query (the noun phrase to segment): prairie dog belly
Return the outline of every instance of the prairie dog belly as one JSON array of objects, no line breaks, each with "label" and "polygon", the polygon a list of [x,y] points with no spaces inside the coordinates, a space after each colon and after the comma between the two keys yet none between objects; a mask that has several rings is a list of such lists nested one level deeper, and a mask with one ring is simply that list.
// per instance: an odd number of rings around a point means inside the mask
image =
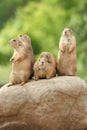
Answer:
[{"label": "prairie dog belly", "polygon": [[45,78],[46,77],[46,73],[44,69],[43,68],[39,68],[38,71],[40,79],[41,78]]},{"label": "prairie dog belly", "polygon": [[[29,77],[30,75],[29,70],[30,66],[27,60],[24,60],[24,61],[12,63],[12,67],[11,78],[12,76],[16,79],[14,80],[18,82],[16,83],[20,83],[22,78],[24,77],[22,76],[26,76]],[[27,65],[27,63],[28,63],[28,64]]]},{"label": "prairie dog belly", "polygon": [[63,46],[65,52],[67,52],[69,49],[72,43],[72,40],[69,38],[63,38],[61,43]]},{"label": "prairie dog belly", "polygon": [[[24,60],[20,62],[18,62],[12,63],[12,68],[15,73],[16,70],[18,74],[20,72],[23,71],[28,71],[29,67],[30,67],[30,63],[28,59]],[[29,63],[28,64],[28,62],[29,62]]]}]

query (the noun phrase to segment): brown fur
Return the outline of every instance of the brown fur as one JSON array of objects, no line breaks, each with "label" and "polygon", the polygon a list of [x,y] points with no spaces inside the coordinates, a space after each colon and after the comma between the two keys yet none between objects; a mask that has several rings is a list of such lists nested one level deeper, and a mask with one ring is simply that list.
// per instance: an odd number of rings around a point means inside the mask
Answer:
[{"label": "brown fur", "polygon": [[43,54],[42,52],[38,60],[35,62],[34,67],[34,74],[35,80],[38,80],[40,78],[47,78],[48,79],[56,76],[56,61],[51,53],[47,52],[43,52]]},{"label": "brown fur", "polygon": [[65,28],[63,31],[62,35],[60,39],[59,46],[58,58],[57,67],[57,71],[59,75],[68,75],[72,76],[76,75],[76,42],[75,38],[72,33],[72,32],[69,28]]},{"label": "brown fur", "polygon": [[[29,79],[31,76],[33,72],[33,65],[34,61],[33,56],[33,52],[31,48],[32,48],[30,42],[29,44],[29,40],[27,43],[27,41],[23,43],[23,41],[21,39],[17,38],[18,39],[11,40],[9,41],[9,45],[14,48],[14,53],[11,59],[10,60],[12,63],[12,70],[10,75],[10,79],[9,81],[10,85],[9,86],[13,84],[19,84],[19,83],[23,84],[29,81]],[[28,48],[29,46],[30,48],[30,49]]]},{"label": "brown fur", "polygon": [[24,34],[22,34],[18,36],[17,39],[22,42],[25,47],[29,52],[28,55],[29,53],[29,59],[31,57],[30,61],[31,60],[32,67],[34,64],[34,55],[31,43],[31,39],[28,35]]}]

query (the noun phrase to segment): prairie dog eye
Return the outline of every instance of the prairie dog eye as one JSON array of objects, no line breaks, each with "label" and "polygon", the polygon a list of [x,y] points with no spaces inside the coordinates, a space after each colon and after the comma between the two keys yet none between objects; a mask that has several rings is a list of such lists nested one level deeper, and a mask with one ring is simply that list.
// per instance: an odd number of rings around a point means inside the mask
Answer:
[{"label": "prairie dog eye", "polygon": [[13,41],[16,42],[15,38]]},{"label": "prairie dog eye", "polygon": [[19,36],[22,37],[22,35]]}]

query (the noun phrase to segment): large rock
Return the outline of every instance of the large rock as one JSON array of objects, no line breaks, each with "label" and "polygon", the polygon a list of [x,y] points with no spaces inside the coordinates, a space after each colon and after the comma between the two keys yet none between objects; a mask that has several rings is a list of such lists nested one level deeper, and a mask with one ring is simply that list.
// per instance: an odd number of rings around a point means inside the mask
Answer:
[{"label": "large rock", "polygon": [[3,86],[0,90],[0,130],[87,130],[87,85],[84,80],[83,80],[78,77],[61,76],[63,77],[58,77],[47,80],[32,81],[28,83],[23,86],[17,85],[9,87]]}]

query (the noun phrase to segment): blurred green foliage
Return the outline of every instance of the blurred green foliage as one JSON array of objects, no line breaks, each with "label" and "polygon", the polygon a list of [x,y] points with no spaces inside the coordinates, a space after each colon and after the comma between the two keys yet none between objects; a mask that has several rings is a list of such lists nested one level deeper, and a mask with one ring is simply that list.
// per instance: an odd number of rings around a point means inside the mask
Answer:
[{"label": "blurred green foliage", "polygon": [[[77,75],[87,80],[87,29],[87,0],[80,1],[72,0],[65,0],[67,1],[61,0],[1,0],[0,3],[0,69],[1,67],[0,76],[0,82],[7,82],[8,80],[9,75],[11,67],[10,66],[9,60],[13,52],[12,48],[8,45],[8,41],[13,38],[20,34],[27,34],[31,37],[33,49],[34,49],[35,59],[37,59],[37,58],[42,51],[47,51],[51,52],[57,59],[58,47],[58,45],[62,30],[66,27],[70,27],[72,29],[77,41]],[[2,76],[3,77],[5,78],[3,80]]]}]

